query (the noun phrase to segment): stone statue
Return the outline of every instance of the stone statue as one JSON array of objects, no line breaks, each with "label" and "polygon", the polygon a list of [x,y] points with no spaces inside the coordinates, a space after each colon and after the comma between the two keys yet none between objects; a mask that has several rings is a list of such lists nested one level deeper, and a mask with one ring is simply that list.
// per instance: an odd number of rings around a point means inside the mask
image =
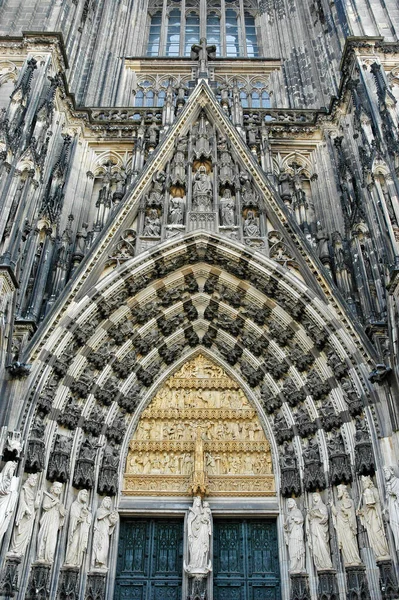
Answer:
[{"label": "stone statue", "polygon": [[399,478],[395,476],[394,471],[392,467],[385,467],[383,469],[385,477],[387,493],[387,509],[389,520],[395,543],[396,550],[399,551]]},{"label": "stone statue", "polygon": [[183,225],[185,203],[184,199],[180,197],[171,197],[169,203],[169,217],[168,221],[170,224]]},{"label": "stone statue", "polygon": [[336,506],[331,503],[331,507],[332,511],[334,528],[336,529],[339,549],[341,550],[344,563],[345,566],[355,566],[361,564],[356,536],[357,532],[357,525],[354,504],[347,489],[347,486],[342,484],[337,486],[338,501]]},{"label": "stone statue", "polygon": [[192,45],[191,50],[191,60],[199,60],[199,70],[200,74],[208,74],[208,61],[213,60],[216,56],[216,45],[207,45],[207,41],[206,38],[201,38],[199,45],[197,44]]},{"label": "stone statue", "polygon": [[185,568],[186,572],[192,575],[199,574],[206,574],[212,570],[209,554],[210,552],[210,544],[212,532],[212,522],[211,513],[207,502],[202,506],[201,498],[197,495],[194,499],[187,521],[188,548],[189,550],[189,564]]},{"label": "stone statue", "polygon": [[222,226],[234,226],[234,201],[232,197],[230,189],[224,189],[223,196],[220,200],[220,217]]},{"label": "stone statue", "polygon": [[358,514],[364,527],[367,531],[370,545],[375,555],[377,560],[385,560],[389,559],[389,551],[384,529],[381,507],[378,492],[370,476],[363,476],[361,477],[363,491],[361,501],[362,506],[359,505]]},{"label": "stone statue", "polygon": [[253,210],[248,210],[247,213],[246,218],[244,221],[243,228],[244,232],[244,236],[249,237],[260,237],[259,219]]},{"label": "stone statue", "polygon": [[313,558],[317,571],[333,569],[331,559],[329,541],[328,511],[326,506],[322,500],[319,493],[312,493],[312,504],[307,513],[306,527],[310,547],[312,552]]},{"label": "stone statue", "polygon": [[0,475],[0,546],[11,519],[18,496],[17,490],[18,478],[14,476],[15,471],[17,467],[17,461],[7,461]]},{"label": "stone statue", "polygon": [[212,185],[210,177],[207,173],[206,167],[202,165],[198,169],[195,174],[194,178],[193,191],[193,209],[199,211],[210,211],[212,208]]},{"label": "stone statue", "polygon": [[36,489],[38,478],[38,474],[34,473],[30,475],[21,489],[18,508],[9,552],[18,556],[23,556],[30,539],[35,519],[35,512],[40,507],[41,495]]},{"label": "stone statue", "polygon": [[87,490],[83,489],[78,494],[77,499],[71,504],[70,514],[67,546],[65,564],[77,567],[81,566],[87,547],[89,531],[92,519],[92,515],[88,507],[88,499],[89,495]]},{"label": "stone statue", "polygon": [[161,221],[158,215],[157,209],[151,208],[148,212],[147,217],[146,215],[145,222],[142,236],[151,237],[159,237],[161,233]]},{"label": "stone statue", "polygon": [[291,574],[296,573],[302,573],[305,569],[305,550],[303,524],[304,520],[302,513],[298,507],[296,501],[291,497],[287,502],[287,513],[284,525],[285,535],[285,540],[288,547],[288,551],[290,560],[290,564],[289,569]]},{"label": "stone statue", "polygon": [[37,561],[53,564],[58,530],[64,525],[65,509],[59,498],[62,492],[63,486],[61,482],[54,482],[50,489],[50,493],[44,491],[43,496],[42,509],[43,513],[40,522],[40,526],[38,534]]},{"label": "stone statue", "polygon": [[107,570],[110,537],[113,533],[119,518],[117,511],[113,511],[111,498],[107,496],[103,500],[97,512],[94,527],[92,562],[92,566],[94,569]]}]

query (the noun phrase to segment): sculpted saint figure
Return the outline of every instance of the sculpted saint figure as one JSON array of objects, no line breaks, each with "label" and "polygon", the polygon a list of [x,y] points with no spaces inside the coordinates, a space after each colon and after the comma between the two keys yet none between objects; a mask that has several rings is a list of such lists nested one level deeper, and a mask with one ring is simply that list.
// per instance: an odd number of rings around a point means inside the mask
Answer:
[{"label": "sculpted saint figure", "polygon": [[370,545],[373,550],[377,560],[389,559],[389,551],[384,529],[382,515],[378,492],[369,476],[362,476],[362,485],[363,489],[362,498],[362,506],[358,511],[361,521],[367,532]]},{"label": "sculpted saint figure", "polygon": [[396,550],[399,550],[399,478],[395,476],[394,472],[392,467],[384,467],[384,472],[387,491],[387,508],[390,524],[394,538]]},{"label": "sculpted saint figure", "polygon": [[31,536],[33,526],[35,518],[35,512],[40,506],[41,495],[36,490],[38,475],[35,473],[30,475],[21,489],[18,508],[11,543],[10,552],[18,556],[23,556]]},{"label": "sculpted saint figure", "polygon": [[108,559],[110,537],[114,531],[114,530],[119,518],[117,512],[112,510],[112,502],[110,497],[105,497],[102,502],[97,512],[94,528],[92,563],[92,567],[96,569],[106,570]]},{"label": "sculpted saint figure", "polygon": [[198,496],[194,498],[193,505],[190,510],[187,522],[189,557],[189,565],[185,567],[186,571],[193,574],[198,573],[208,573],[211,569],[211,565],[209,557],[210,547],[210,543],[212,531],[211,513],[207,502],[202,506],[201,498]]},{"label": "sculpted saint figure", "polygon": [[338,500],[337,505],[331,504],[333,519],[333,523],[337,533],[339,549],[341,550],[345,566],[352,566],[361,564],[356,536],[357,532],[357,527],[355,511],[353,502],[350,496],[346,485],[339,485],[337,488]]},{"label": "sculpted saint figure", "polygon": [[149,210],[148,214],[145,219],[145,223],[143,231],[143,236],[156,237],[160,236],[161,230],[161,221],[158,215],[157,210],[153,208]]},{"label": "sculpted saint figure", "polygon": [[17,492],[18,478],[13,476],[17,467],[17,462],[13,461],[7,461],[0,475],[0,546],[12,516],[18,496]]},{"label": "sculpted saint figure", "polygon": [[306,523],[309,542],[313,557],[314,562],[317,570],[327,570],[333,568],[330,555],[329,540],[328,513],[326,505],[322,501],[320,494],[312,493],[312,506],[308,510]]},{"label": "sculpted saint figure", "polygon": [[285,540],[288,547],[288,551],[290,560],[290,573],[299,573],[305,571],[305,550],[303,524],[304,524],[304,518],[294,499],[290,498],[287,502],[287,513],[284,525],[285,535]]},{"label": "sculpted saint figure", "polygon": [[246,218],[243,225],[244,235],[248,237],[260,237],[259,220],[255,214],[254,210],[248,210]]},{"label": "sculpted saint figure", "polygon": [[42,504],[42,514],[38,536],[37,561],[52,563],[54,559],[58,530],[64,525],[65,510],[64,506],[60,501],[60,497],[63,487],[62,483],[54,482],[50,489],[50,493],[44,491],[44,496]]},{"label": "sculpted saint figure", "polygon": [[76,500],[71,504],[66,557],[65,564],[73,566],[80,567],[82,563],[84,555],[87,549],[88,535],[92,519],[92,515],[88,508],[88,491],[84,489],[79,492]]},{"label": "sculpted saint figure", "polygon": [[198,169],[195,174],[194,178],[193,191],[193,206],[194,210],[204,211],[211,210],[212,206],[212,185],[211,180],[209,176],[206,171],[206,167],[202,165]]},{"label": "sculpted saint figure", "polygon": [[169,204],[169,223],[179,225],[183,224],[184,213],[184,209],[185,203],[183,198],[177,197],[171,197]]},{"label": "sculpted saint figure", "polygon": [[220,205],[221,223],[222,226],[234,226],[234,201],[231,195],[231,191],[229,189],[225,189],[222,197],[220,201]]}]

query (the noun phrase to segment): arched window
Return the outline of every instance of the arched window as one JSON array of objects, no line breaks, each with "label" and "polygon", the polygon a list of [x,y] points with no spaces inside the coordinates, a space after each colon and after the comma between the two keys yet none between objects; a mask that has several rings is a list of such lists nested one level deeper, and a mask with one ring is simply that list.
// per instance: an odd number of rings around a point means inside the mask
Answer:
[{"label": "arched window", "polygon": [[270,108],[271,104],[270,103],[270,98],[269,94],[265,91],[263,91],[261,95],[261,107],[264,108]]},{"label": "arched window", "polygon": [[149,107],[150,107],[154,106],[154,93],[152,90],[148,90],[146,94],[146,106]]},{"label": "arched window", "polygon": [[249,13],[245,11],[245,25],[246,41],[247,57],[255,57],[259,56],[258,46],[257,39],[255,21],[254,17]]},{"label": "arched window", "polygon": [[158,94],[157,106],[159,107],[163,107],[165,102],[165,91],[161,90]]},{"label": "arched window", "polygon": [[208,44],[216,46],[216,52],[217,56],[221,56],[221,46],[220,23],[220,18],[215,12],[211,12],[207,17],[207,36],[206,34]]},{"label": "arched window", "polygon": [[180,50],[180,9],[173,9],[169,14],[169,18],[167,31],[166,50],[166,56],[179,56]]},{"label": "arched window", "polygon": [[157,12],[152,16],[151,21],[149,32],[147,51],[147,56],[159,56],[160,42],[161,29],[162,21],[162,12]]},{"label": "arched window", "polygon": [[260,97],[258,92],[254,91],[251,95],[251,104],[252,108],[260,108]]},{"label": "arched window", "polygon": [[142,90],[138,90],[135,97],[135,107],[143,107],[144,101],[144,94]]},{"label": "arched window", "polygon": [[234,57],[239,56],[239,39],[237,17],[236,12],[232,9],[226,9],[226,57]]},{"label": "arched window", "polygon": [[243,108],[248,108],[248,100],[247,95],[245,91],[240,91],[240,94],[241,104]]},{"label": "arched window", "polygon": [[190,12],[186,17],[185,40],[185,55],[190,56],[192,44],[199,44],[200,32],[200,22],[199,15],[194,12]]}]

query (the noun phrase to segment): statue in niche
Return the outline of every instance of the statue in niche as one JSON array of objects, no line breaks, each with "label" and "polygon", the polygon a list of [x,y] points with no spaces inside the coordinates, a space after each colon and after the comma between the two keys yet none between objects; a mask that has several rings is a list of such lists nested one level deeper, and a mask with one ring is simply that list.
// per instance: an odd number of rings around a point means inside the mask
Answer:
[{"label": "statue in niche", "polygon": [[329,570],[333,568],[331,558],[329,543],[329,535],[328,512],[326,505],[323,502],[319,493],[313,493],[311,497],[312,506],[308,509],[306,523],[307,534],[309,541],[309,545],[312,552],[313,558],[317,571],[325,570]]},{"label": "statue in niche", "polygon": [[17,489],[18,483],[18,478],[14,476],[17,466],[17,461],[7,461],[0,475],[0,545],[10,522],[18,497]]},{"label": "statue in niche", "polygon": [[246,172],[242,172],[239,177],[241,185],[241,192],[242,204],[243,206],[254,207],[258,206],[258,200],[250,180],[250,176]]},{"label": "statue in niche", "polygon": [[212,569],[209,553],[210,553],[210,545],[212,533],[212,518],[208,503],[206,502],[202,505],[201,498],[198,496],[194,498],[193,505],[189,510],[189,515],[187,521],[188,544],[189,556],[189,565],[185,565],[185,571],[190,574],[204,574],[209,573]]},{"label": "statue in niche", "polygon": [[184,185],[186,181],[186,162],[187,138],[185,137],[177,140],[176,145],[176,151],[171,163],[171,180],[172,184],[176,185],[177,184]]},{"label": "statue in niche", "polygon": [[222,138],[218,145],[218,149],[220,154],[219,167],[219,181],[223,186],[227,183],[232,184],[234,183],[233,162],[231,155],[228,149],[228,144],[226,138]]},{"label": "statue in niche", "polygon": [[154,208],[150,208],[145,218],[145,222],[143,232],[143,237],[159,237],[161,233],[161,221],[158,215],[158,211]]},{"label": "statue in niche", "polygon": [[387,493],[387,509],[389,520],[395,543],[396,550],[399,551],[399,478],[395,476],[393,467],[384,467],[383,469],[385,478]]},{"label": "statue in niche", "polygon": [[363,492],[362,493],[361,507],[358,511],[361,521],[367,532],[370,545],[375,555],[377,560],[385,560],[389,559],[389,551],[384,529],[382,514],[378,491],[373,482],[370,476],[361,476]]},{"label": "statue in niche", "polygon": [[200,120],[193,126],[192,131],[192,138],[194,142],[194,154],[198,160],[202,157],[210,157],[212,152],[210,144],[210,140],[212,128],[206,118],[205,114],[201,112]]},{"label": "statue in niche", "polygon": [[193,192],[193,210],[204,212],[212,210],[212,184],[210,176],[207,173],[206,166],[202,165],[197,169],[194,177]]},{"label": "statue in niche", "polygon": [[37,557],[37,561],[53,564],[58,530],[63,527],[65,515],[65,508],[60,499],[63,487],[62,483],[58,482],[54,482],[50,489],[50,493],[44,491],[43,496],[42,509],[43,513],[40,521],[40,525],[38,534]]},{"label": "statue in niche", "polygon": [[354,504],[350,496],[346,485],[341,484],[337,486],[337,491],[338,501],[336,505],[331,503],[331,507],[334,527],[336,529],[339,549],[341,550],[344,563],[345,566],[355,566],[361,564],[356,536],[357,532],[357,525]]},{"label": "statue in niche", "polygon": [[171,197],[169,203],[169,218],[168,220],[169,224],[182,225],[184,220],[185,201],[184,198],[178,197]]},{"label": "statue in niche", "polygon": [[220,200],[220,217],[222,226],[234,226],[234,200],[229,189],[225,189],[222,197]]},{"label": "statue in niche", "polygon": [[17,556],[23,556],[31,536],[34,523],[36,510],[40,507],[41,495],[36,489],[38,478],[38,473],[33,473],[27,479],[21,490],[16,518],[11,541],[10,552]]},{"label": "statue in niche", "polygon": [[260,237],[259,219],[256,215],[255,211],[251,210],[248,210],[244,222],[243,226],[244,236],[249,237]]},{"label": "statue in niche", "polygon": [[288,546],[288,550],[290,561],[289,569],[291,574],[296,573],[302,573],[305,569],[305,555],[304,532],[303,528],[304,518],[301,511],[298,507],[295,499],[291,498],[287,502],[287,513],[284,525],[286,546]]},{"label": "statue in niche", "polygon": [[159,208],[163,205],[164,193],[164,184],[166,179],[166,175],[164,171],[159,171],[153,175],[152,182],[152,186],[147,197],[145,198],[146,202],[146,206],[154,208]]},{"label": "statue in niche", "polygon": [[88,501],[89,495],[87,490],[83,489],[78,494],[77,499],[71,504],[66,555],[65,564],[70,566],[81,567],[87,547],[89,531],[92,519],[92,515],[88,507]]},{"label": "statue in niche", "polygon": [[117,511],[112,510],[112,503],[111,498],[107,496],[103,500],[97,512],[94,526],[93,545],[92,566],[94,569],[107,570],[110,537],[113,533],[119,518]]}]

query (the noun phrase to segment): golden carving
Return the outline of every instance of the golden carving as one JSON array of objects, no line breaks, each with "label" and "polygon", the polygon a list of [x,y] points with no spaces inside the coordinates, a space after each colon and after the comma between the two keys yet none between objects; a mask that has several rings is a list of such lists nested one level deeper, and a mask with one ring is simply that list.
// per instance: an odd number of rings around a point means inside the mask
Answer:
[{"label": "golden carving", "polygon": [[270,447],[256,414],[239,386],[223,370],[200,354],[187,363],[167,381],[144,412],[129,447],[124,484],[124,494],[131,495],[271,495],[275,493]]}]

